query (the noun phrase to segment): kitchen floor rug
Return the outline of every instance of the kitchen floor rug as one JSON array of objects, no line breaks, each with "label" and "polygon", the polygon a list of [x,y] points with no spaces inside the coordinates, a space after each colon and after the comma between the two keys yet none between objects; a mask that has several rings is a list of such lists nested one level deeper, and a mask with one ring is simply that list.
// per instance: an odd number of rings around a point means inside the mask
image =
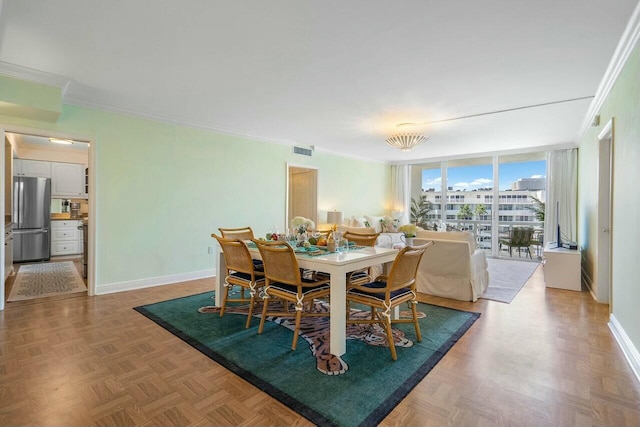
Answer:
[{"label": "kitchen floor rug", "polygon": [[421,313],[420,324],[423,338],[422,342],[413,342],[415,335],[412,323],[394,325],[398,359],[395,363],[378,331],[360,326],[361,331],[348,330],[347,353],[340,357],[330,355],[328,347],[328,317],[309,318],[295,352],[291,350],[292,332],[287,326],[289,319],[276,318],[266,324],[263,334],[257,335],[259,317],[255,317],[250,328],[245,330],[246,306],[228,307],[224,317],[220,318],[218,309],[211,306],[213,292],[195,295],[138,307],[135,309],[195,348],[319,426],[363,426],[378,425],[393,409],[431,370],[479,317],[479,313],[466,312],[422,303],[417,306]]},{"label": "kitchen floor rug", "polygon": [[55,262],[35,264],[28,264],[20,266],[7,302],[26,300],[37,298],[75,293],[87,291],[87,287],[72,261],[65,262]]}]

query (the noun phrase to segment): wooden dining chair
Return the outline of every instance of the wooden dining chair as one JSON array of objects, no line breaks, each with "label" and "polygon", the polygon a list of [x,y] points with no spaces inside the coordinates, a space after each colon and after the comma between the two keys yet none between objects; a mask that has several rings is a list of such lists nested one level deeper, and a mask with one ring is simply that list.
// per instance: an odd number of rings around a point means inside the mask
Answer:
[{"label": "wooden dining chair", "polygon": [[247,226],[248,227],[234,228],[218,228],[223,238],[230,239],[249,240],[254,239],[254,235],[253,231],[251,227]]},{"label": "wooden dining chair", "polygon": [[[367,284],[354,286],[347,291],[347,303],[358,303],[369,306],[371,310],[371,319],[352,319],[348,317],[347,323],[354,324],[380,324],[386,332],[392,359],[397,361],[397,355],[393,338],[392,323],[414,323],[417,341],[421,341],[422,338],[417,316],[416,281],[416,275],[421,260],[425,252],[434,242],[430,241],[423,245],[414,247],[408,246],[402,249],[395,258],[388,275],[380,275],[372,282]],[[392,319],[392,310],[404,302],[410,302],[412,313],[412,319]]]},{"label": "wooden dining chair", "polygon": [[[249,226],[245,227],[235,228],[218,228],[223,238],[230,239],[237,239],[245,241],[254,239],[254,234],[252,228]],[[262,261],[255,258],[253,261],[255,268],[259,270],[263,270]]]},{"label": "wooden dining chair", "polygon": [[[295,327],[292,345],[292,350],[296,349],[300,328],[301,318],[313,316],[318,317],[327,317],[327,312],[318,313],[313,311],[313,300],[328,297],[330,293],[329,279],[304,278],[301,273],[296,256],[292,247],[282,242],[274,241],[263,241],[253,239],[259,250],[264,264],[266,282],[263,293],[264,305],[258,333],[262,334],[267,316],[288,317],[295,317]],[[277,312],[269,302],[271,298],[277,298],[283,301],[283,310]],[[294,304],[295,312],[289,311],[289,303]]]},{"label": "wooden dining chair", "polygon": [[[342,236],[350,242],[353,242],[357,245],[371,247],[375,246],[375,244],[380,233],[372,233],[368,234],[358,233],[347,231]],[[373,279],[371,271],[372,271],[372,267],[367,268],[348,273],[347,278],[347,288],[348,288],[354,285],[360,285],[370,283]]]},{"label": "wooden dining chair", "polygon": [[[224,316],[228,301],[237,302],[249,302],[249,307],[248,316],[245,328],[250,326],[256,299],[258,293],[265,284],[265,279],[264,272],[256,269],[249,251],[244,241],[237,239],[231,239],[225,238],[212,234],[211,236],[215,238],[221,247],[225,261],[225,267],[224,294],[220,313],[220,317]],[[230,289],[234,286],[239,286],[242,292],[238,298],[229,299]],[[249,296],[245,295],[245,290],[249,290]]]}]

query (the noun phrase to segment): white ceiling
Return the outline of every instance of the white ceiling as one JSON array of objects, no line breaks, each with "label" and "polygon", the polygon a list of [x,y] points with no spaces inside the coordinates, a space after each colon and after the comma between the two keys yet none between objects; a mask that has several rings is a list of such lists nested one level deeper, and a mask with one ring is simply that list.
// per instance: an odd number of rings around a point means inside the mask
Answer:
[{"label": "white ceiling", "polygon": [[63,94],[66,102],[227,132],[287,144],[294,144],[366,159],[402,161],[576,144],[592,98],[402,129],[423,132],[431,139],[408,154],[387,146],[384,141],[403,122],[427,122],[594,96],[638,0],[514,0],[456,1],[408,0],[399,2],[376,0],[274,0],[219,1],[205,0],[0,0],[0,70],[11,68],[50,73],[70,81]]}]

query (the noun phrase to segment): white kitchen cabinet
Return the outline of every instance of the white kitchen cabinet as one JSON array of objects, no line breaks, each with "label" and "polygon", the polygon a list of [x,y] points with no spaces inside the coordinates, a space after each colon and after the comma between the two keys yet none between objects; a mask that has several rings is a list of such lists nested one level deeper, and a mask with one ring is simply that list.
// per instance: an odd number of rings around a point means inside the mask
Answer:
[{"label": "white kitchen cabinet", "polygon": [[77,227],[81,225],[81,221],[77,220],[55,220],[51,222],[51,256],[66,255],[81,254],[83,249],[81,238],[82,237]]},{"label": "white kitchen cabinet", "polygon": [[51,162],[51,166],[52,186],[51,191],[52,197],[73,197],[78,198],[85,197],[84,178],[84,167],[80,164]]},{"label": "white kitchen cabinet", "polygon": [[51,166],[51,162],[45,161],[32,160],[24,159],[14,159],[13,170],[14,168],[14,176],[37,177],[50,178],[52,177]]},{"label": "white kitchen cabinet", "polygon": [[547,287],[578,291],[582,291],[581,276],[581,251],[562,248],[552,248],[547,244],[543,253],[543,266],[545,282]]}]

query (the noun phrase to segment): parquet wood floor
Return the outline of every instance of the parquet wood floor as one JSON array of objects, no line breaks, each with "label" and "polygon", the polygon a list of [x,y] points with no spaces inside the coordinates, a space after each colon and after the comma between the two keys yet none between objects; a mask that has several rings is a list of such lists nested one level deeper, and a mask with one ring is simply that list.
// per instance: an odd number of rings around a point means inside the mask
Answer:
[{"label": "parquet wood floor", "polygon": [[[109,295],[48,300],[43,298],[29,304],[7,303],[5,312],[0,312],[0,425],[77,426],[234,426],[311,425],[306,420],[134,311],[132,307],[213,289],[213,278]],[[589,294],[545,288],[540,267],[510,305],[482,299],[473,304],[421,295],[423,301],[484,314],[423,381],[407,396],[381,424],[385,426],[588,426],[640,426],[640,387],[607,327],[608,307],[593,302]]]}]

